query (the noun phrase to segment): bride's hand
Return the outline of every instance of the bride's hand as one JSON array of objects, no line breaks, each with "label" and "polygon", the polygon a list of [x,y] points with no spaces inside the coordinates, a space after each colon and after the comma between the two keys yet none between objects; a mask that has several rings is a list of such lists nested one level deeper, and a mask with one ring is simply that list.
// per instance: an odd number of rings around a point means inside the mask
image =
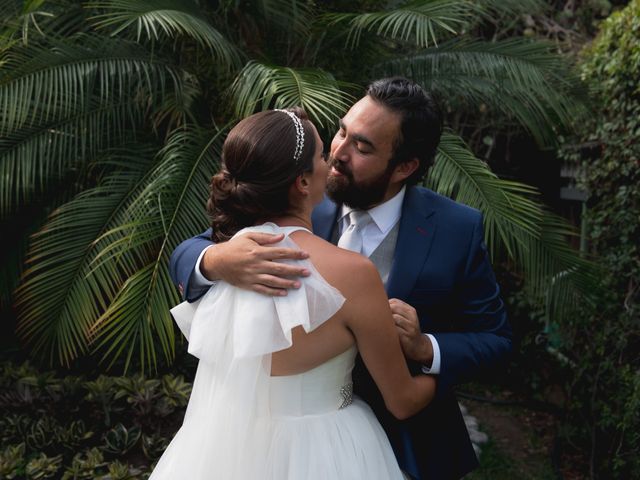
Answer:
[{"label": "bride's hand", "polygon": [[399,299],[391,298],[389,303],[399,336],[404,354],[408,358],[429,367],[431,366],[433,359],[433,347],[428,337],[422,333],[417,313],[414,307]]},{"label": "bride's hand", "polygon": [[217,244],[207,249],[200,264],[200,270],[205,277],[214,280],[220,279],[240,288],[274,296],[285,296],[288,289],[301,287],[297,277],[307,276],[311,273],[305,268],[273,261],[287,259],[299,260],[308,258],[308,254],[304,251],[288,248],[274,247],[270,246],[283,240],[283,234],[274,235],[263,233],[251,232],[239,236],[227,242]]}]

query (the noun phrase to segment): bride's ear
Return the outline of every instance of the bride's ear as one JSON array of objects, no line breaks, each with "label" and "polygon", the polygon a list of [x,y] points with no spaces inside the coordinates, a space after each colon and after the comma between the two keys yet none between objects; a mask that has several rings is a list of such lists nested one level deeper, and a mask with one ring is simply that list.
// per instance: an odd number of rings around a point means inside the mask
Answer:
[{"label": "bride's ear", "polygon": [[295,179],[294,186],[296,191],[303,196],[307,196],[310,192],[309,190],[310,182],[308,178],[308,173],[304,172]]}]

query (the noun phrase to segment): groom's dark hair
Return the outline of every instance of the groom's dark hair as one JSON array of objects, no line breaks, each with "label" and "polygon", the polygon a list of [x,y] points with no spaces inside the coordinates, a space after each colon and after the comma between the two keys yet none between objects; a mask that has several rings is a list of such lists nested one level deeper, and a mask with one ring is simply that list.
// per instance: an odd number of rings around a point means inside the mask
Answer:
[{"label": "groom's dark hair", "polygon": [[395,143],[393,156],[390,162],[390,169],[403,162],[409,161],[414,157],[419,160],[419,168],[404,182],[409,185],[413,185],[419,182],[424,176],[433,162],[442,132],[442,114],[434,98],[417,83],[402,77],[393,77],[376,80],[368,86],[366,95],[393,111],[399,113],[401,117],[400,134]]}]

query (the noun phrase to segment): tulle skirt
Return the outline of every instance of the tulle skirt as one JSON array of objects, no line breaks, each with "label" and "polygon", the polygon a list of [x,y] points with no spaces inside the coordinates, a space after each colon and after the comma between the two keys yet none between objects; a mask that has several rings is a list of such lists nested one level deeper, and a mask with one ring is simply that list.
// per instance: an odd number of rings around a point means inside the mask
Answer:
[{"label": "tulle skirt", "polygon": [[211,366],[200,361],[192,395],[183,424],[153,471],[151,480],[241,480],[254,479],[277,480],[386,480],[403,478],[385,433],[368,405],[355,396],[351,405],[341,409],[315,415],[294,416],[242,415],[242,409],[246,407],[250,399],[237,399],[228,403],[225,410],[211,410],[210,405],[219,404],[220,392],[216,391]]}]

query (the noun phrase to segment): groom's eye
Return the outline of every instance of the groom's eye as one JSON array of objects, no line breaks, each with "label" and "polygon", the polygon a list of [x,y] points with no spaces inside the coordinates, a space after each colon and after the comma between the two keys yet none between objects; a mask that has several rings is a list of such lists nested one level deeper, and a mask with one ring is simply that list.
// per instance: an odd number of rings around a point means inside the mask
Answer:
[{"label": "groom's eye", "polygon": [[358,152],[362,154],[366,154],[371,153],[370,148],[368,145],[359,143],[356,143],[356,148]]}]

